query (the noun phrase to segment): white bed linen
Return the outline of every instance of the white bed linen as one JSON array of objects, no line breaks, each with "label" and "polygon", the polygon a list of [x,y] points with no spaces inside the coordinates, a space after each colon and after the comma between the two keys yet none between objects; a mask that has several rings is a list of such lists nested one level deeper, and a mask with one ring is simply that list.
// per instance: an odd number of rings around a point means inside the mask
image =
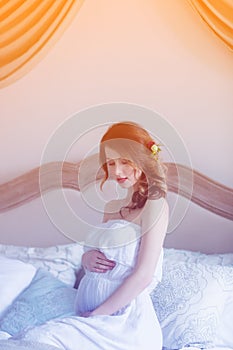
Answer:
[{"label": "white bed linen", "polygon": [[[167,259],[168,261],[176,266],[176,264],[181,262],[194,263],[201,263],[206,266],[208,265],[221,266],[231,266],[233,269],[233,254],[223,254],[207,255],[196,252],[185,251],[172,249],[164,249],[165,253],[165,263]],[[208,348],[214,350],[233,350],[233,345],[231,348],[231,343],[233,342],[233,338],[232,327],[233,321],[232,317],[233,313],[231,311],[233,303],[232,298],[226,303],[225,312],[222,316],[221,323],[222,326],[220,330],[221,341],[218,340],[216,343],[220,347]],[[69,257],[70,268],[74,268],[76,265],[76,259],[80,260],[81,256],[79,247],[72,245],[72,254],[70,254],[70,248],[69,246],[49,248],[49,258],[47,248],[45,254],[42,249],[36,253],[39,260],[43,262],[43,259],[45,259],[47,267],[47,261],[51,262],[49,266],[54,263],[51,257],[51,248],[53,252],[56,251],[56,259],[60,259],[63,255],[64,248],[66,252],[66,257]],[[6,253],[12,258],[20,255],[20,259],[22,257],[21,253],[19,255],[16,247],[6,247],[0,246],[0,248],[2,247],[2,252]],[[8,333],[0,331],[0,340],[9,338],[10,336]],[[12,282],[16,282],[15,276],[19,274],[17,274],[14,266],[12,273]],[[59,267],[59,273],[56,277],[60,277],[60,270],[63,272],[64,268],[60,269]],[[8,283],[10,274],[6,274],[7,280]],[[5,349],[0,343],[0,350]],[[17,263],[17,264],[23,272],[22,266]],[[0,286],[5,288],[5,284],[0,284]],[[66,342],[67,337],[64,336],[64,342]],[[192,348],[188,346],[187,350],[192,350]],[[72,258],[75,258],[75,265],[73,262]],[[13,258],[10,262],[14,263]],[[60,320],[62,324],[64,320]],[[19,247],[21,252],[22,247]],[[23,252],[28,255],[28,252]],[[1,254],[1,248],[0,250],[0,256]],[[73,272],[72,275],[76,275]],[[182,350],[186,350],[183,347]],[[199,305],[197,303],[197,308]],[[21,350],[21,346],[19,349]]]},{"label": "white bed linen", "polygon": [[12,336],[8,333],[3,331],[0,331],[0,340],[7,339],[11,337]]},{"label": "white bed linen", "polygon": [[[50,320],[45,324],[34,328],[25,332],[25,335],[16,338],[19,339],[42,342],[59,347],[64,350],[76,350],[80,349],[95,350],[140,350],[144,348],[148,350],[161,350],[162,346],[162,335],[160,326],[158,322],[148,290],[146,289],[127,305],[111,316],[105,315],[88,317],[72,316],[66,318]],[[103,302],[102,297],[108,298],[114,291],[131,272],[136,261],[140,243],[140,226],[133,223],[125,222],[125,220],[112,220],[104,225],[104,229],[93,233],[97,244],[96,245],[101,251],[103,246],[107,247],[104,252],[108,259],[114,260],[117,263],[113,270],[103,274],[94,273],[88,272],[82,280],[77,295],[77,314],[91,310]],[[117,230],[117,234],[125,236],[129,233],[134,240],[115,249],[112,242],[115,238],[116,234],[115,230]],[[160,261],[160,268],[157,267],[158,279],[160,278],[160,270],[162,267],[162,258]],[[98,237],[100,241],[98,245]]]},{"label": "white bed linen", "polygon": [[36,268],[29,264],[27,264],[15,259],[9,259],[5,257],[0,256],[0,318],[7,308],[13,301],[29,284],[32,280],[36,272]]},{"label": "white bed linen", "polygon": [[[203,348],[200,349],[202,350],[233,350],[232,348],[226,347],[212,347],[210,348]],[[201,350],[199,349],[201,348],[196,347],[191,347],[192,346],[188,347],[185,347],[178,349],[175,350]],[[170,350],[166,348],[165,348],[165,350]]]}]

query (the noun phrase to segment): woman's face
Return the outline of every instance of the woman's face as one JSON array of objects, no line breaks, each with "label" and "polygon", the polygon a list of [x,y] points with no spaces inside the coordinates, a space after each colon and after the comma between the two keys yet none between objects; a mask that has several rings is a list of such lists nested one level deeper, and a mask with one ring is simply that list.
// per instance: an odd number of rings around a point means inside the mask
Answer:
[{"label": "woman's face", "polygon": [[138,168],[134,167],[130,161],[126,159],[121,157],[119,153],[116,151],[108,147],[105,148],[105,149],[107,165],[108,169],[109,176],[110,178],[115,180],[121,187],[125,188],[129,188],[135,185],[140,177],[142,173],[142,171]]}]

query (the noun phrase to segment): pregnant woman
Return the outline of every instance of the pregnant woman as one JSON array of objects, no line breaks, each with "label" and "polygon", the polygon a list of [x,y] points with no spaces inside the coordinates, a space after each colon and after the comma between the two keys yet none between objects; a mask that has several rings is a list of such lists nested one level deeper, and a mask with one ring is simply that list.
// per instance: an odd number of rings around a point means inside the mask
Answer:
[{"label": "pregnant woman", "polygon": [[[149,294],[151,287],[156,285],[161,278],[163,253],[163,243],[167,228],[169,212],[166,197],[166,169],[159,157],[160,148],[145,129],[133,122],[121,122],[112,125],[103,136],[100,142],[100,162],[105,174],[102,184],[108,179],[115,180],[117,184],[126,190],[127,194],[124,199],[114,200],[106,204],[102,225],[88,234],[85,243],[85,252],[82,260],[85,272],[78,289],[75,305],[75,316],[50,321],[46,324],[39,327],[39,331],[31,330],[25,335],[25,339],[33,338],[65,350],[135,350],[139,349],[156,350],[162,350],[162,339],[161,330]],[[62,333],[66,333],[66,343],[62,341]]]}]

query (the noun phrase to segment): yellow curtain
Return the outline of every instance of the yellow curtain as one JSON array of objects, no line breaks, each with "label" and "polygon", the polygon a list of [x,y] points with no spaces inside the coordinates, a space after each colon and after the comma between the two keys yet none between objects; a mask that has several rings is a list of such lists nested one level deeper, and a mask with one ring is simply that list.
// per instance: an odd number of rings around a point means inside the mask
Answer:
[{"label": "yellow curtain", "polygon": [[0,88],[5,87],[21,77],[34,67],[36,63],[44,57],[50,48],[60,37],[71,21],[77,13],[84,1],[85,0],[0,0]]},{"label": "yellow curtain", "polygon": [[194,9],[198,12],[203,19],[221,40],[233,51],[233,0],[188,0],[193,5]]}]

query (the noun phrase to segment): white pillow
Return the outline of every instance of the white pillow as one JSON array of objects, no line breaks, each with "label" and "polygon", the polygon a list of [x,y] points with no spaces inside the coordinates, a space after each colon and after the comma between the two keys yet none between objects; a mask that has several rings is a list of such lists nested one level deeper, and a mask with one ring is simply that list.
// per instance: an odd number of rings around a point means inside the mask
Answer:
[{"label": "white pillow", "polygon": [[[220,326],[217,335],[216,344],[223,347],[227,346],[233,349],[233,287],[230,288],[230,282],[229,285],[229,293],[225,292],[229,295],[228,296],[225,303],[223,313],[222,313]],[[231,271],[233,276],[233,265]],[[232,281],[232,276],[231,279]]]},{"label": "white pillow", "polygon": [[[163,267],[163,277],[161,282],[151,294],[152,300],[162,329],[164,341],[164,347],[171,349],[177,349],[189,345],[200,344],[205,347],[217,345],[231,346],[232,332],[230,336],[232,326],[224,315],[224,310],[226,306],[232,305],[233,286],[233,266],[223,266],[224,260],[222,255],[208,255],[186,251],[171,250],[166,250]],[[220,326],[223,322],[228,325],[227,334],[221,334],[221,330]]]},{"label": "white pillow", "polygon": [[76,276],[76,271],[81,268],[81,259],[83,252],[83,245],[76,243],[71,244],[54,246],[46,248],[25,247],[21,246],[5,245],[0,245],[0,256],[3,256],[20,260],[31,264],[37,268],[42,268],[48,271],[63,282],[73,286],[75,284]]},{"label": "white pillow", "polygon": [[20,261],[14,259],[10,259],[0,256],[0,315],[2,315],[6,309],[21,292],[29,285],[33,278],[36,272],[36,268],[30,264],[27,264]]},{"label": "white pillow", "polygon": [[233,253],[213,254],[206,254],[199,252],[186,250],[170,248],[164,248],[164,258],[167,259],[171,259],[174,261],[181,262],[179,261],[196,263],[201,263],[209,265],[233,266]]}]

